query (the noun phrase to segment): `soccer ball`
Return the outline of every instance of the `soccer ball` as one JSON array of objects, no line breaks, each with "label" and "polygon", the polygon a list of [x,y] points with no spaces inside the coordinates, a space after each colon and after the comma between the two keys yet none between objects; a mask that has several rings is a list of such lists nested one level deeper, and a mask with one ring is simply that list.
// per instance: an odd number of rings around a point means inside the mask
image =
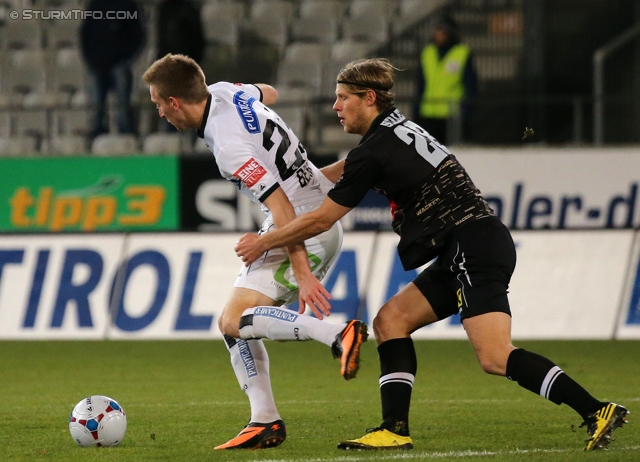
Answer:
[{"label": "soccer ball", "polygon": [[75,406],[70,415],[69,422],[69,430],[73,439],[81,447],[95,446],[116,446],[121,442],[125,434],[127,426],[126,414],[120,405],[114,400],[106,396],[94,395],[82,400]]}]

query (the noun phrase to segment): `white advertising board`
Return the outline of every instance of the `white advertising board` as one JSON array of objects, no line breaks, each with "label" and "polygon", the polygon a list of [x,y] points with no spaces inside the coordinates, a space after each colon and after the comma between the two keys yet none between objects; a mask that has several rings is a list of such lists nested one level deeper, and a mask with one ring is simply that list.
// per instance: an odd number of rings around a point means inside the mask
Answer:
[{"label": "white advertising board", "polygon": [[133,234],[128,237],[125,254],[128,265],[120,280],[116,290],[118,303],[115,308],[112,327],[107,336],[116,339],[207,338],[221,337],[217,327],[217,319],[225,304],[242,263],[235,254],[233,247],[241,234],[221,234],[182,233],[178,234]]},{"label": "white advertising board", "polygon": [[580,148],[545,149],[478,149],[455,147],[453,152],[467,170],[474,182],[509,229],[586,228],[613,228],[636,227],[640,225],[640,200],[638,188],[640,181],[640,151],[636,149],[602,149]]},{"label": "white advertising board", "polygon": [[[509,298],[513,317],[513,339],[604,339],[612,337],[625,281],[629,251],[633,237],[633,231],[597,231],[512,232],[517,248],[517,266],[511,282]],[[415,278],[417,271],[405,272],[402,268],[395,249],[399,238],[390,233],[379,234],[374,264],[374,271],[369,285],[368,296],[369,319],[373,318],[379,307],[403,286]],[[413,338],[467,338],[457,316],[418,330],[414,333]]]},{"label": "white advertising board", "polygon": [[[220,338],[217,321],[230,292],[241,265],[232,248],[241,234],[164,234],[40,236],[0,236],[0,339],[102,339]],[[587,230],[583,231],[513,231],[519,261],[510,286],[510,299],[513,316],[513,338],[518,339],[604,339],[613,337],[616,326],[619,338],[640,338],[640,243],[633,244],[634,232],[630,230]],[[379,308],[403,286],[415,278],[417,271],[404,272],[397,256],[397,237],[392,233],[346,233],[341,253],[322,283],[332,295],[333,314],[326,321],[339,322],[354,318],[363,319],[370,324]],[[416,331],[414,338],[465,338],[457,316]]]},{"label": "white advertising board", "polygon": [[120,263],[125,235],[78,235],[50,236],[1,236],[0,241],[0,339],[97,339],[104,338],[108,322],[110,291]]},{"label": "white advertising board", "polygon": [[640,233],[636,233],[629,263],[625,288],[621,306],[616,335],[617,339],[640,339]]},{"label": "white advertising board", "polygon": [[539,339],[609,339],[613,336],[626,277],[629,254],[634,234],[631,230],[595,231],[513,232],[517,248],[517,266],[510,285],[510,301],[513,317],[512,331],[514,338]]},{"label": "white advertising board", "polygon": [[[235,254],[233,247],[241,234],[219,234],[184,233],[180,234],[143,234],[132,235],[127,239],[126,256],[129,263],[118,285],[119,302],[115,308],[113,326],[107,335],[114,339],[222,338],[217,325],[217,321],[232,290],[233,285],[242,264]],[[326,288],[332,295],[333,314],[327,320],[331,322],[342,322],[357,316],[373,245],[374,232],[345,236],[341,253],[323,281]],[[298,310],[297,303],[290,308]]]}]

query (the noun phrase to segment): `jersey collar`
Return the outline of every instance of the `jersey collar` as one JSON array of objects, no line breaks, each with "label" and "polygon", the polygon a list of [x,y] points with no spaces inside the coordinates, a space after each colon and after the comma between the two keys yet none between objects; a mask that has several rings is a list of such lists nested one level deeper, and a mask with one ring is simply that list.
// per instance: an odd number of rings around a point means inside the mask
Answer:
[{"label": "jersey collar", "polygon": [[372,122],[369,128],[365,134],[360,141],[359,145],[363,144],[377,129],[383,120],[391,113],[397,109],[395,107],[391,107],[391,108],[387,110],[380,113]]},{"label": "jersey collar", "polygon": [[205,108],[203,114],[202,121],[200,127],[197,132],[198,137],[203,138],[204,138],[204,132],[208,118],[210,110],[210,108],[212,100],[212,96],[213,95],[209,94]]}]

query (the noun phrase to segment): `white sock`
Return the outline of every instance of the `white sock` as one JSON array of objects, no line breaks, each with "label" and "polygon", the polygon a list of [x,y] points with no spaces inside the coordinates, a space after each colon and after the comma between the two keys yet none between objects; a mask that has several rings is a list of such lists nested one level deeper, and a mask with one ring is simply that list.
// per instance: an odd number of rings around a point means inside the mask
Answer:
[{"label": "white sock", "polygon": [[247,394],[251,409],[251,422],[266,423],[281,419],[275,404],[270,381],[269,370],[269,360],[267,352],[262,340],[243,340],[225,336],[225,341],[231,357],[231,362],[238,381],[242,390]]},{"label": "white sock", "polygon": [[242,339],[261,338],[267,338],[272,340],[285,341],[295,340],[299,341],[316,340],[330,347],[337,336],[344,328],[346,324],[338,324],[322,321],[314,317],[300,314],[289,309],[270,306],[260,306],[244,310],[240,322],[240,335]]}]

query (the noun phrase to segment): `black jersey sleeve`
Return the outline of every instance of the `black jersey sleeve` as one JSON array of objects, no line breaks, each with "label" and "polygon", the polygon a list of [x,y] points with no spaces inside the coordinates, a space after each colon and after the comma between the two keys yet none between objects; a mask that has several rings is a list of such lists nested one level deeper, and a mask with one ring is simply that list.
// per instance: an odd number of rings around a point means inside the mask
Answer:
[{"label": "black jersey sleeve", "polygon": [[381,165],[374,155],[363,149],[355,149],[349,153],[345,161],[343,174],[333,189],[327,195],[336,203],[345,207],[353,208],[362,200],[368,191],[378,180],[382,170]]}]

